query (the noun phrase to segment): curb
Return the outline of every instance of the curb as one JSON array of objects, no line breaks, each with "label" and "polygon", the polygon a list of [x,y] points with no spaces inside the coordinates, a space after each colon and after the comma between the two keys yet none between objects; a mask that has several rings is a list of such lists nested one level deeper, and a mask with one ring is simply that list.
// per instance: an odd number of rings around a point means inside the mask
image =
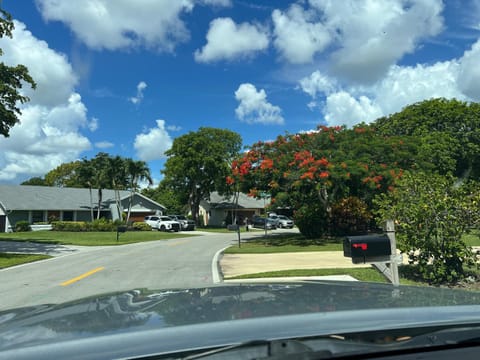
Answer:
[{"label": "curb", "polygon": [[223,282],[223,275],[221,271],[221,269],[219,265],[221,256],[223,255],[224,250],[228,248],[230,246],[226,246],[216,252],[212,260],[212,279],[214,284]]}]

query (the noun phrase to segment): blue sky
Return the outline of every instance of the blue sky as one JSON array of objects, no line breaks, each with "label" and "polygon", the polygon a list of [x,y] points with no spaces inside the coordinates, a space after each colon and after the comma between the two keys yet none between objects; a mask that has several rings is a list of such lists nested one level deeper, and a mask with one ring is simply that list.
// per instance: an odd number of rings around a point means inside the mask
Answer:
[{"label": "blue sky", "polygon": [[456,98],[467,101],[480,101],[480,1],[325,0],[283,1],[211,0],[114,0],[3,0],[2,6],[14,16],[16,28],[13,39],[0,39],[4,62],[11,65],[21,63],[27,66],[38,85],[37,91],[22,89],[32,100],[22,107],[21,124],[14,127],[9,138],[0,138],[0,183],[17,183],[34,176],[41,176],[62,163],[93,156],[100,151],[147,161],[157,182],[165,160],[163,153],[176,137],[204,126],[227,128],[240,133],[245,146],[259,140],[271,140],[280,134],[312,130],[319,124],[350,126],[399,111],[408,104],[433,97]]}]

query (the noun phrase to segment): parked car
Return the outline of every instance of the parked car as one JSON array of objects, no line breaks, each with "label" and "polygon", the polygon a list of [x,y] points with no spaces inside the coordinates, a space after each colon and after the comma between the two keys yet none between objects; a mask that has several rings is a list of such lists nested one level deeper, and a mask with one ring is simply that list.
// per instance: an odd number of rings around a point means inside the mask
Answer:
[{"label": "parked car", "polygon": [[180,223],[171,219],[170,217],[166,216],[152,215],[154,216],[146,216],[143,221],[152,227],[152,229],[155,229],[159,231],[173,231],[177,232],[180,231]]},{"label": "parked car", "polygon": [[258,228],[265,229],[265,220],[266,222],[266,226],[267,230],[272,230],[277,228],[275,220],[269,218],[259,217],[254,217],[252,221],[252,225],[254,228]]},{"label": "parked car", "polygon": [[194,220],[188,219],[183,215],[167,215],[173,220],[179,222],[181,226],[181,230],[184,230],[191,231],[195,230],[195,224]]},{"label": "parked car", "polygon": [[274,213],[270,213],[268,216],[268,220],[269,219],[274,223],[277,228],[280,227],[279,224],[279,219],[278,215]]},{"label": "parked car", "polygon": [[281,228],[293,228],[294,226],[294,221],[291,219],[284,215],[278,215],[278,227]]}]

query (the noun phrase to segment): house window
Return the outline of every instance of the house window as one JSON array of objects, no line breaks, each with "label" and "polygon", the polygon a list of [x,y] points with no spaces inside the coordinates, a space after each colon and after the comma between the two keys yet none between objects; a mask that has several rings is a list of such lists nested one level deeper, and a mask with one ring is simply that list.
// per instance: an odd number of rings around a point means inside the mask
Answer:
[{"label": "house window", "polygon": [[73,221],[73,211],[64,211],[63,214],[63,221]]},{"label": "house window", "polygon": [[44,222],[44,212],[42,211],[32,211],[32,223]]}]

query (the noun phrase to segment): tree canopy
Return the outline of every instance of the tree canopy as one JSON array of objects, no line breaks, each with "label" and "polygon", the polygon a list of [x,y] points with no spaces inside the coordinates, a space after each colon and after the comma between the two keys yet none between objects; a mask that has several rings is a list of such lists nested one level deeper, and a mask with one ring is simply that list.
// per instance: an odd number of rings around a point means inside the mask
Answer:
[{"label": "tree canopy", "polygon": [[395,114],[375,120],[373,126],[384,135],[394,135],[408,137],[414,137],[419,144],[419,158],[431,163],[431,168],[443,174],[452,173],[458,177],[468,177],[480,180],[480,103],[464,102],[454,99],[450,100],[439,98],[427,100],[407,106],[401,111]]},{"label": "tree canopy", "polygon": [[310,237],[318,237],[327,231],[331,207],[337,202],[349,196],[354,196],[370,204],[373,196],[377,193],[391,190],[395,180],[399,178],[405,169],[409,169],[416,166],[415,162],[416,144],[397,136],[386,137],[377,133],[374,129],[363,125],[352,128],[319,126],[318,131],[282,136],[271,142],[259,142],[253,145],[249,151],[232,163],[232,171],[226,180],[228,184],[255,197],[265,193],[270,194],[273,207],[285,207],[295,209],[295,217],[302,233]]},{"label": "tree canopy", "polygon": [[231,162],[241,149],[242,140],[239,134],[229,130],[205,127],[201,127],[197,132],[190,132],[175,139],[171,148],[165,153],[168,157],[163,172],[167,186],[188,200],[189,207],[195,220],[197,221],[200,201],[209,198],[211,192],[221,189],[225,189],[225,178],[229,172]]},{"label": "tree canopy", "polygon": [[[34,90],[36,87],[36,83],[30,75],[27,68],[23,65],[9,66],[0,61],[0,134],[5,137],[9,137],[10,129],[19,122],[19,117],[21,113],[18,103],[23,104],[29,101],[29,98],[21,93],[22,88],[24,83],[29,84]],[[11,38],[14,25],[11,15],[3,9],[0,9],[0,38],[6,36]],[[4,54],[0,48],[0,56]]]}]

